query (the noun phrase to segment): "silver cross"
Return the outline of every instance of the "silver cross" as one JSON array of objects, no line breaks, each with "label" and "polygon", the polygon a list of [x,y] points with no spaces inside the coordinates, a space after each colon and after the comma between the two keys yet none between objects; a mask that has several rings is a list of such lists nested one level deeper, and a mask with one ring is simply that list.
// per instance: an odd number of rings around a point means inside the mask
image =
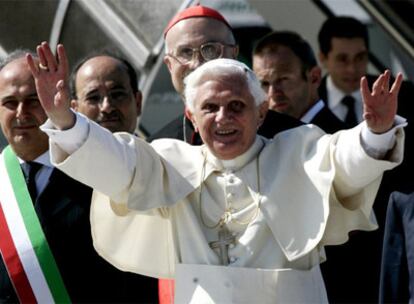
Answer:
[{"label": "silver cross", "polygon": [[220,253],[221,263],[223,265],[228,265],[229,263],[228,249],[230,244],[235,244],[236,240],[235,238],[228,229],[224,226],[220,226],[219,228],[218,235],[218,239],[217,241],[209,242],[209,246],[214,250],[214,249],[218,249]]}]

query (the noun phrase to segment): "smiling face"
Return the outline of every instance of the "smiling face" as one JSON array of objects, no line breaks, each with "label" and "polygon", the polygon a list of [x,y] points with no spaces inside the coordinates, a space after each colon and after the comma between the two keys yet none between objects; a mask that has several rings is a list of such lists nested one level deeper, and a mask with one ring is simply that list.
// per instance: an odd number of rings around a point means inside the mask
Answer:
[{"label": "smiling face", "polygon": [[256,107],[255,101],[248,88],[246,80],[240,77],[234,76],[224,76],[216,77],[206,76],[197,89],[195,96],[194,113],[187,112],[194,124],[196,131],[200,132],[200,136],[211,152],[217,157],[224,160],[233,159],[247,151],[253,143],[256,135],[257,129],[262,123],[267,111],[267,101]]},{"label": "smiling face", "polygon": [[290,48],[280,45],[253,56],[253,69],[261,83],[263,89],[267,94],[269,105],[269,109],[289,115],[294,117],[300,119],[304,114],[317,100],[317,89],[320,83],[321,75],[319,67],[313,67],[303,75],[303,70],[301,61],[293,52]]},{"label": "smiling face", "polygon": [[[167,46],[168,53],[175,54],[184,48],[198,48],[202,45],[209,42],[217,42],[229,45],[234,45],[235,41],[230,29],[223,23],[215,19],[202,17],[196,17],[183,20],[174,25],[167,33],[165,42]],[[205,62],[201,55],[198,52],[195,59],[185,64],[180,63],[177,59],[167,54],[163,60],[168,67],[175,90],[182,95],[184,88],[183,81],[185,77],[199,66]],[[236,58],[238,51],[236,47],[224,47],[222,57],[225,58]]]},{"label": "smiling face", "polygon": [[34,80],[24,57],[15,60],[7,64],[0,72],[0,122],[2,130],[7,140],[17,155],[21,158],[27,161],[33,160],[48,150],[48,136],[40,130],[39,126],[45,122],[47,117],[38,99]]},{"label": "smiling face", "polygon": [[120,60],[107,56],[99,56],[86,61],[80,68],[77,73],[75,82],[77,99],[72,101],[73,108],[112,132],[119,132],[123,131],[133,133],[136,127],[137,117],[140,113],[141,109],[141,96],[140,92],[133,93],[127,69]]},{"label": "smiling face", "polygon": [[361,77],[366,74],[368,62],[368,50],[363,38],[344,38],[334,37],[331,41],[331,48],[327,55],[320,53],[320,60],[330,75],[334,84],[347,95],[354,91],[359,89]]}]

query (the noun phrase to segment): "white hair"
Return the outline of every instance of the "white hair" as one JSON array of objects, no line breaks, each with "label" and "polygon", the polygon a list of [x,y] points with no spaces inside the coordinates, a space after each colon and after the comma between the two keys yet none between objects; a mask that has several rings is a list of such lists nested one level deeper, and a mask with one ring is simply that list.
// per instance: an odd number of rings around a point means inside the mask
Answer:
[{"label": "white hair", "polygon": [[185,77],[184,82],[185,86],[184,93],[185,102],[188,109],[192,112],[194,112],[195,106],[195,98],[198,88],[203,82],[208,75],[208,79],[224,76],[235,76],[244,79],[249,90],[254,99],[257,106],[267,100],[267,95],[263,90],[259,81],[253,71],[243,63],[233,59],[220,58],[218,59],[210,60],[202,65]]}]

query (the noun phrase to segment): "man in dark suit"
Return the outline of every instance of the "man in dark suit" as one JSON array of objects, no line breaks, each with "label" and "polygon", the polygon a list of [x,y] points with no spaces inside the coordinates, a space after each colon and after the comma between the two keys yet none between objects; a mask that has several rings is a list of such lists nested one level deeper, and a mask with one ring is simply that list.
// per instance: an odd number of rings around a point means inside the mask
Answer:
[{"label": "man in dark suit", "polygon": [[[409,179],[404,178],[407,174],[411,174],[413,158],[409,156],[414,153],[411,137],[412,131],[412,118],[414,111],[411,100],[414,95],[414,88],[411,82],[403,81],[399,95],[398,113],[409,121],[406,131],[405,157],[403,163],[394,170],[385,173],[374,205],[374,210],[378,223],[379,229],[373,232],[358,232],[354,234],[344,248],[339,247],[330,249],[335,251],[339,259],[354,261],[352,269],[346,264],[338,264],[336,271],[338,283],[348,285],[349,292],[343,292],[338,289],[333,300],[337,302],[365,302],[376,303],[378,299],[382,241],[388,198],[393,191],[405,191],[411,188]],[[377,77],[373,75],[367,75],[369,40],[367,28],[363,23],[353,17],[338,16],[329,18],[323,23],[318,35],[320,53],[318,58],[328,73],[323,79],[319,88],[319,94],[334,114],[352,128],[363,119],[362,115],[363,111],[360,89],[360,78],[366,75],[370,88]],[[353,282],[345,281],[353,268],[362,270],[358,276],[354,276]],[[327,282],[328,289],[331,282]]]},{"label": "man in dark suit", "polygon": [[[92,189],[72,179],[54,168],[49,159],[49,147],[47,135],[40,131],[39,127],[47,118],[39,102],[34,81],[26,61],[26,51],[22,50],[11,54],[0,64],[0,124],[11,148],[12,154],[17,156],[16,162],[20,162],[23,169],[23,175],[18,172],[12,173],[26,177],[26,184],[31,198],[25,206],[34,210],[28,221],[38,223],[50,250],[52,259],[57,267],[57,275],[64,291],[60,294],[68,294],[71,302],[127,302],[135,301],[126,293],[124,282],[124,273],[118,270],[102,259],[93,248],[89,220],[89,212]],[[34,277],[32,267],[15,270],[13,261],[18,260],[18,256],[1,247],[2,258],[0,260],[0,303],[15,303],[31,293],[34,297],[33,301],[42,302],[42,295],[47,294],[47,288],[38,285],[39,279],[29,280]],[[18,278],[27,277],[30,284],[23,284],[24,280],[14,280],[16,273]],[[142,302],[149,302],[145,294],[139,295]],[[39,262],[34,259],[26,261],[32,266]],[[4,239],[5,230],[1,229],[0,238]],[[53,302],[66,300],[53,297]],[[46,279],[52,286],[56,280],[49,281]],[[135,288],[131,293],[138,294]],[[48,278],[46,270],[43,277]],[[1,172],[2,176],[7,173]]]},{"label": "man in dark suit", "polygon": [[399,192],[393,192],[390,197],[387,212],[384,237],[382,262],[380,288],[380,303],[414,303],[414,205],[414,192],[407,194]]},{"label": "man in dark suit", "polygon": [[317,63],[315,55],[309,43],[296,33],[287,31],[280,31],[268,34],[259,40],[253,52],[253,69],[261,82],[263,88],[268,95],[269,109],[278,112],[289,115],[306,123],[311,123],[316,125],[328,133],[333,133],[347,126],[334,115],[319,97],[318,93],[318,89],[321,79],[321,70]]},{"label": "man in dark suit", "polygon": [[[238,54],[238,48],[230,25],[219,12],[210,8],[198,5],[189,8],[177,14],[169,23],[164,31],[165,43],[165,54],[164,62],[168,67],[175,90],[182,96],[183,92],[185,76],[206,61],[222,57],[235,59]],[[180,115],[160,130],[148,138],[149,141],[159,138],[177,138],[196,145],[202,144],[199,134],[195,132],[191,121],[184,115]],[[269,111],[262,126],[258,129],[258,133],[266,137],[272,137],[280,131],[295,127],[302,123],[288,116]]]},{"label": "man in dark suit", "polygon": [[[321,97],[327,104],[334,114],[343,121],[355,119],[353,122],[347,122],[352,127],[363,120],[362,113],[363,113],[361,96],[360,91],[360,78],[366,75],[370,88],[377,78],[377,75],[367,75],[369,47],[369,39],[367,27],[361,22],[353,17],[343,16],[335,16],[327,19],[323,24],[318,34],[319,52],[319,59],[327,73],[323,78],[319,89],[319,93]],[[408,81],[403,81],[399,95],[399,104],[398,113],[406,118],[410,118],[414,109],[411,101],[414,91],[414,87],[412,83]],[[353,108],[353,113],[348,114],[349,107]]]},{"label": "man in dark suit", "polygon": [[[141,112],[142,96],[141,92],[138,87],[138,77],[136,72],[131,63],[121,56],[109,51],[97,51],[99,52],[89,54],[80,60],[73,69],[70,77],[71,105],[74,110],[86,116],[112,132],[121,132],[136,133],[137,119]],[[124,292],[123,297],[124,301],[129,302],[158,303],[158,281],[157,279],[127,272],[123,272],[118,276],[117,280],[123,287]]]},{"label": "man in dark suit", "polygon": [[[267,92],[270,109],[291,115],[307,123],[315,124],[326,132],[331,133],[347,128],[347,125],[334,115],[319,97],[318,89],[321,79],[321,70],[318,65],[311,46],[301,37],[296,33],[284,31],[269,33],[257,42],[253,55],[253,68],[262,84],[263,89]],[[357,275],[361,268],[357,268],[354,261],[349,259],[349,251],[356,252],[363,247],[352,245],[345,244],[341,245],[325,247],[327,261],[320,265],[330,302],[339,302],[343,294],[348,294],[350,299],[357,299],[359,295],[355,295],[355,291],[351,288],[352,284],[346,281],[351,276]]]}]

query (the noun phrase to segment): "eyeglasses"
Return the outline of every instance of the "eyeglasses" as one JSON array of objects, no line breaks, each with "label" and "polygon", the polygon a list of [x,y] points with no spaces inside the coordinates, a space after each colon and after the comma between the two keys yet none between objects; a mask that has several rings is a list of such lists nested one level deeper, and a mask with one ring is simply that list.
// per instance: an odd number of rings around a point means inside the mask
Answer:
[{"label": "eyeglasses", "polygon": [[187,64],[195,59],[196,53],[200,53],[200,54],[204,61],[207,61],[223,57],[224,48],[227,47],[235,48],[237,45],[224,44],[217,42],[209,42],[204,44],[197,48],[186,47],[182,47],[178,48],[175,54],[169,53],[168,56],[170,56],[182,64]]}]

